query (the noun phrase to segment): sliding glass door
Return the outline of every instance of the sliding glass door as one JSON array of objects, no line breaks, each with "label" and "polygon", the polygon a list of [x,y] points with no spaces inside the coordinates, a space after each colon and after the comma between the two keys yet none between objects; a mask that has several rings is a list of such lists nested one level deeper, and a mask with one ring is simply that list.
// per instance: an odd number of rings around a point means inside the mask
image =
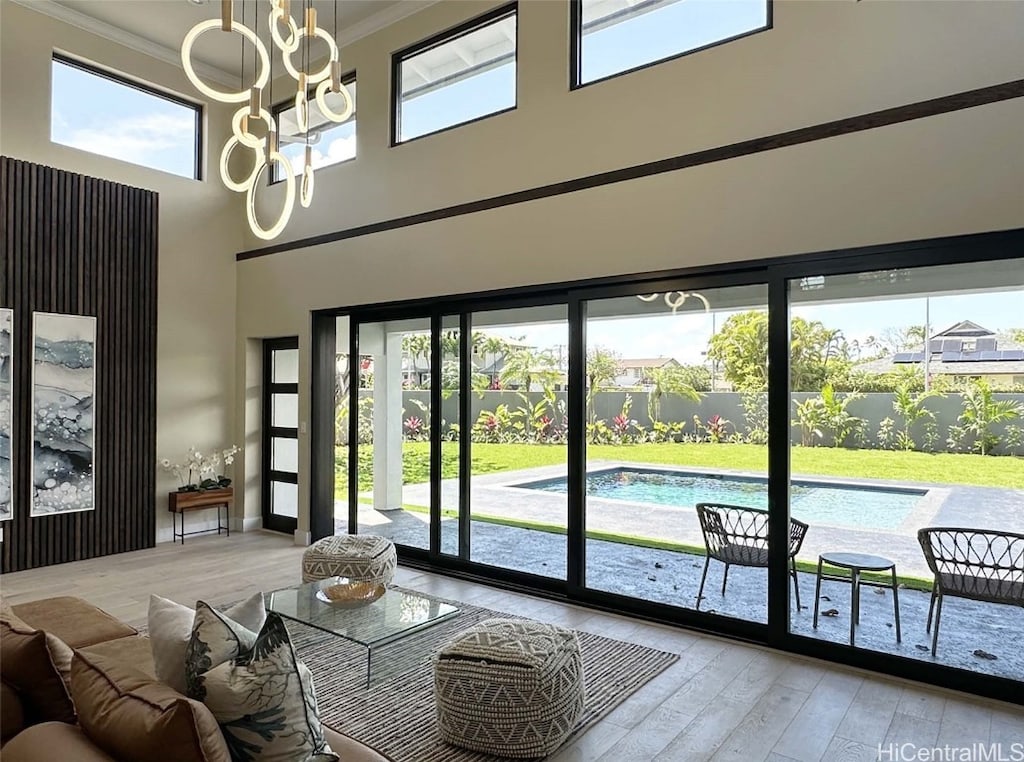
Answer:
[{"label": "sliding glass door", "polygon": [[1024,663],[1015,635],[1021,631],[1024,596],[1024,420],[1024,258],[989,263],[878,270],[807,276],[790,280],[792,452],[791,511],[811,526],[797,559],[806,587],[819,587],[814,605],[800,612],[791,609],[790,630],[795,634],[860,650],[1018,680],[1024,679]]},{"label": "sliding glass door", "polygon": [[567,450],[568,416],[566,397],[569,368],[567,307],[564,303],[504,310],[478,311],[470,315],[472,356],[467,363],[473,387],[468,423],[470,468],[469,499],[471,507],[470,560],[487,566],[564,580],[567,572]]},{"label": "sliding glass door", "polygon": [[663,284],[660,290],[585,301],[585,446],[586,450],[585,587],[630,598],[763,623],[767,622],[768,582],[768,470],[767,437],[768,293],[765,284],[689,290],[678,284]]},{"label": "sliding glass door", "polygon": [[527,586],[573,600],[751,639],[773,646],[1004,698],[1020,688],[1024,664],[1012,648],[1024,599],[1024,372],[1024,260],[1006,255],[1024,245],[1024,232],[759,264],[707,273],[620,277],[601,282],[352,310],[349,353],[335,363],[348,372],[345,412],[322,392],[320,400],[347,428],[336,436],[337,483],[347,496],[334,528],[390,536],[408,561]]},{"label": "sliding glass door", "polygon": [[357,400],[354,420],[355,436],[350,438],[356,466],[354,490],[359,533],[371,533],[386,536],[398,545],[426,550],[430,548],[431,462],[431,318],[402,319],[358,323],[358,385],[354,392]]}]

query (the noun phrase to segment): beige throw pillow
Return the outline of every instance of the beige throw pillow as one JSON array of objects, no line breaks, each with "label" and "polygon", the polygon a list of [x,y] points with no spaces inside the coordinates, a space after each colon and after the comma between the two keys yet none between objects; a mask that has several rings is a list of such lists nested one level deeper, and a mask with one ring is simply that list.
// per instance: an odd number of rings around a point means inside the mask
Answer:
[{"label": "beige throw pillow", "polygon": [[[185,668],[186,650],[191,637],[195,615],[194,609],[156,595],[150,595],[148,615],[148,632],[152,649],[155,673],[160,679],[179,692],[186,693]],[[251,631],[258,632],[264,623],[266,616],[263,595],[261,591],[225,610],[229,618]]]}]

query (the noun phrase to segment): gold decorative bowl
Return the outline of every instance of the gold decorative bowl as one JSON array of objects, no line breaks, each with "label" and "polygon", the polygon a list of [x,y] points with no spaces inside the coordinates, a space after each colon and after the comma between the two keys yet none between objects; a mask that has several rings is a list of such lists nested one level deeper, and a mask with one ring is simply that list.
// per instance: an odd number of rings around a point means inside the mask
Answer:
[{"label": "gold decorative bowl", "polygon": [[377,581],[368,581],[352,580],[346,577],[332,577],[321,581],[316,595],[317,599],[332,606],[343,608],[365,606],[379,599],[386,591],[385,585]]}]

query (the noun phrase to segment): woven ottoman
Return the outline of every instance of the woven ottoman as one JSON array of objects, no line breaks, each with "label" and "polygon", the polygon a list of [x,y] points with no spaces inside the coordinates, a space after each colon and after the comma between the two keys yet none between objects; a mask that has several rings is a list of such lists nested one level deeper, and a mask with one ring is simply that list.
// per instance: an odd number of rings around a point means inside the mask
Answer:
[{"label": "woven ottoman", "polygon": [[397,563],[397,557],[394,545],[389,539],[374,535],[337,535],[318,540],[304,551],[302,563],[302,581],[309,582],[334,576],[347,577],[354,581],[380,582],[386,585],[391,583]]},{"label": "woven ottoman", "polygon": [[546,756],[559,747],[574,729],[584,704],[583,670],[578,640],[574,632],[560,627],[526,620],[508,619],[488,619],[459,634],[433,658],[438,726],[443,739],[452,745],[505,757],[529,758]]}]

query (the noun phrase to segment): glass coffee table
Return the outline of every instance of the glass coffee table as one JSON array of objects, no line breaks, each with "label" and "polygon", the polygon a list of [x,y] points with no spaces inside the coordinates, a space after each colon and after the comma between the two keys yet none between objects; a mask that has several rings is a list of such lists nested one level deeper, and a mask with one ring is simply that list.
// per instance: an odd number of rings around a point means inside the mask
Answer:
[{"label": "glass coffee table", "polygon": [[344,607],[323,602],[316,596],[322,581],[316,581],[273,592],[266,596],[266,608],[286,618],[335,635],[367,649],[366,685],[369,686],[372,657],[374,650],[403,639],[431,626],[456,616],[459,612],[459,608],[426,595],[389,588],[377,601],[357,607]]}]

